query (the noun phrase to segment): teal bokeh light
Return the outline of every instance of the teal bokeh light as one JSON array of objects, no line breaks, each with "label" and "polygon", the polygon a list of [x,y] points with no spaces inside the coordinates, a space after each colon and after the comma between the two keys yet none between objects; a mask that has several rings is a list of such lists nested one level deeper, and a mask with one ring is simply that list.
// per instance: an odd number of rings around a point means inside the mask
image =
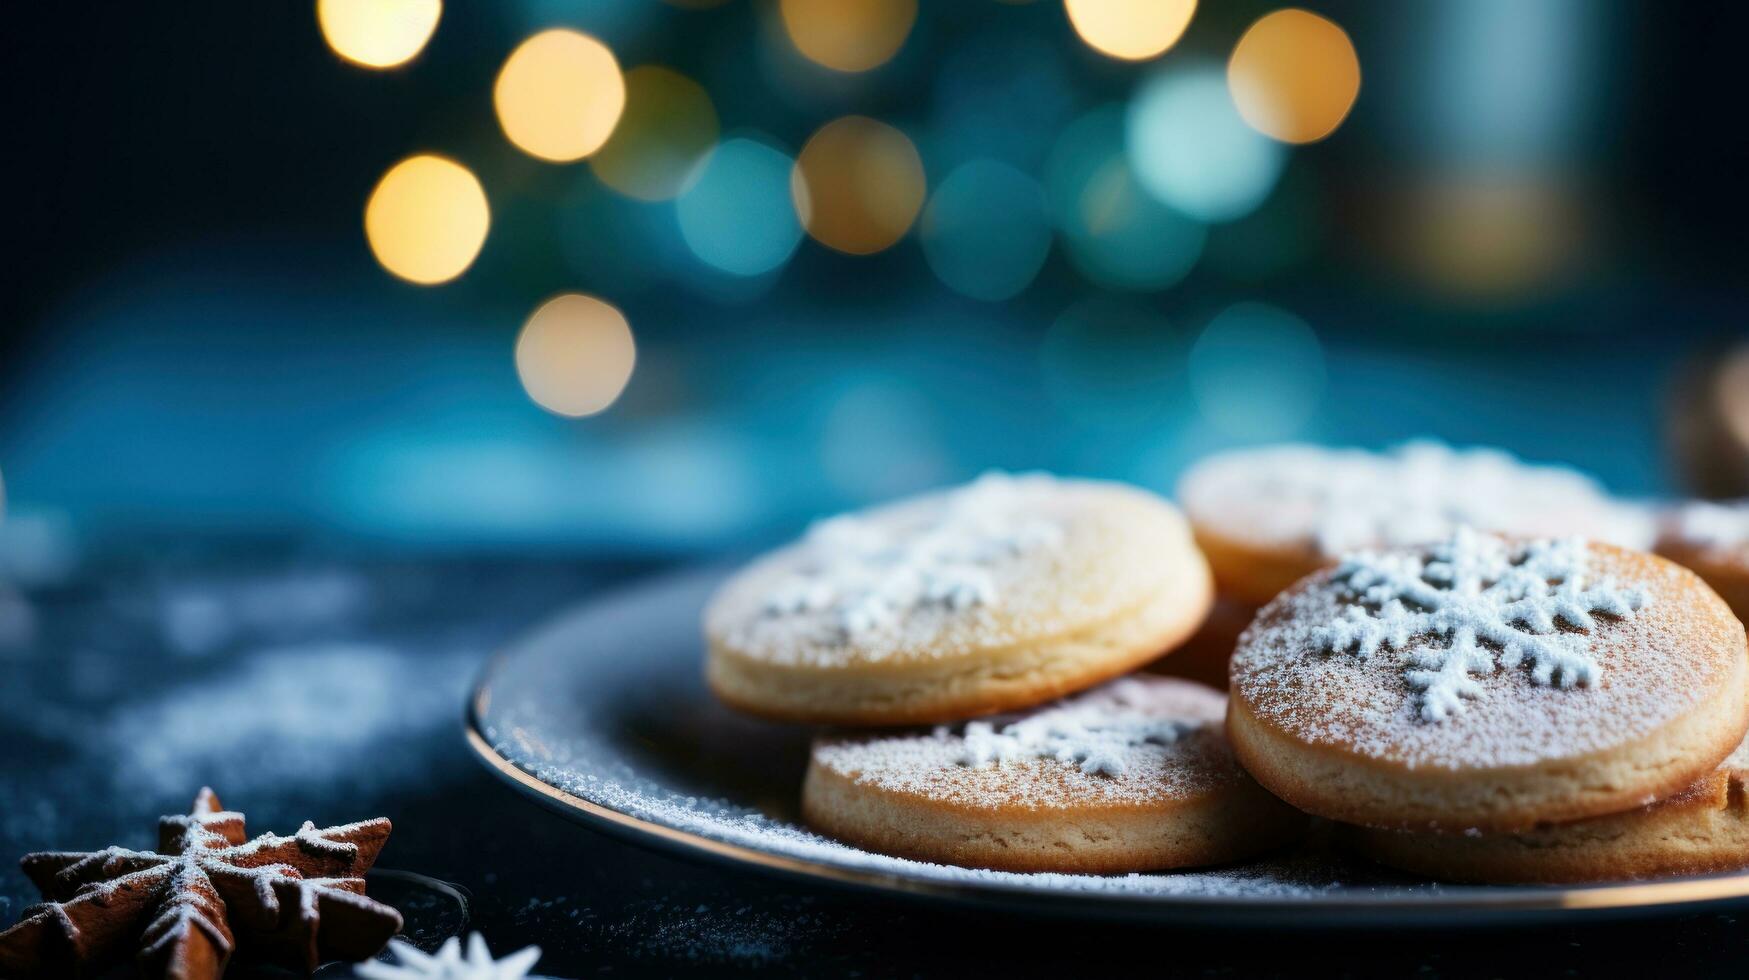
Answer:
[{"label": "teal bokeh light", "polygon": [[1000,301],[1018,294],[1034,279],[1049,253],[1051,235],[1043,190],[1033,179],[1006,164],[991,160],[975,160],[954,170],[938,188],[924,211],[920,228],[920,240],[929,266],[946,285],[965,296],[987,301]]},{"label": "teal bokeh light", "polygon": [[1306,427],[1324,396],[1327,379],[1323,349],[1316,335],[1306,321],[1282,309],[1260,302],[1244,302],[1229,307],[1210,320],[1191,348],[1188,361],[1190,387],[1202,416],[1224,434],[1248,440],[1282,438]]},{"label": "teal bokeh light", "polygon": [[1204,225],[1162,204],[1142,189],[1124,154],[1124,109],[1113,104],[1091,111],[1064,129],[1047,168],[1047,191],[1053,219],[1063,235],[1071,261],[1091,281],[1107,288],[1127,290],[1159,290],[1178,283],[1196,263],[1206,240]]},{"label": "teal bokeh light", "polygon": [[802,229],[793,207],[790,191],[791,157],[772,146],[749,136],[726,140],[705,160],[693,186],[674,203],[681,233],[688,247],[703,263],[737,276],[757,276],[779,268],[790,258],[800,241]]},{"label": "teal bokeh light", "polygon": [[1237,219],[1256,209],[1274,188],[1286,163],[1287,149],[1252,129],[1243,120],[1232,102],[1222,68],[1208,63],[1167,69],[1144,82],[1130,103],[1127,118],[1127,155],[1138,181],[1154,197],[1174,209],[1200,221],[1212,223]]}]

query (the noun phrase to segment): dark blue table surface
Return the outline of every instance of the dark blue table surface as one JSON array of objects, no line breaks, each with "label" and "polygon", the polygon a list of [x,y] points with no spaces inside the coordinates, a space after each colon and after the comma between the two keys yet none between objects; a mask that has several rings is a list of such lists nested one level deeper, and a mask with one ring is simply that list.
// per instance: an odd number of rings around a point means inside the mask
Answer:
[{"label": "dark blue table surface", "polygon": [[[536,620],[602,588],[657,571],[651,564],[459,557],[433,561],[347,560],[280,546],[141,550],[153,557],[98,564],[57,583],[0,591],[0,852],[150,845],[157,815],[181,810],[203,782],[248,816],[252,830],[288,832],[305,819],[330,824],[384,814],[396,827],[379,865],[453,884],[469,897],[466,928],[482,931],[501,954],[533,942],[544,949],[540,972],[557,977],[710,975],[752,971],[783,976],[1081,975],[1122,965],[1164,975],[1538,976],[1634,974],[1740,975],[1749,949],[1749,925],[1720,914],[1573,928],[1456,933],[1381,931],[1252,933],[1029,919],[829,891],[663,856],[609,840],[540,809],[498,782],[471,758],[461,735],[462,704],[472,675],[493,649]],[[0,914],[9,922],[37,896],[9,859],[0,864]],[[414,938],[429,944],[460,925],[457,913],[408,909]]]}]

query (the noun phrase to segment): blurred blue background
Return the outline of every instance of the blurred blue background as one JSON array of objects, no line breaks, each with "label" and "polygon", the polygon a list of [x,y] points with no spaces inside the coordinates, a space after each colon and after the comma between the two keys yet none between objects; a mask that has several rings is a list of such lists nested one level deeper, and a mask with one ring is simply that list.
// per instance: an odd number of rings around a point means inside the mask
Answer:
[{"label": "blurred blue background", "polygon": [[[1319,22],[1275,21],[1287,34],[1240,57],[1277,5],[1205,2],[1163,52],[1126,60],[1061,2],[510,0],[445,6],[427,43],[381,71],[347,60],[343,30],[306,4],[189,4],[31,10],[5,40],[12,123],[8,270],[0,330],[0,462],[13,550],[53,538],[98,551],[176,536],[240,534],[388,549],[697,555],[772,540],[815,515],[1005,466],[1117,477],[1166,491],[1190,460],[1220,447],[1292,439],[1380,446],[1423,433],[1576,464],[1631,496],[1681,490],[1664,438],[1666,403],[1681,369],[1743,336],[1746,146],[1739,53],[1749,22],[1741,7],[1546,0],[1314,5]],[[623,109],[568,55],[544,109],[606,115],[613,133],[584,159],[555,163],[516,143],[515,107],[494,103],[495,85],[525,38],[562,27],[606,45],[626,81]],[[449,200],[416,199],[405,241],[366,239],[365,209],[386,172],[414,154],[440,154],[475,175],[491,214],[483,246],[452,278],[427,286],[403,279],[392,249],[442,246]],[[1344,101],[1340,56],[1319,54],[1344,35],[1360,68],[1358,94],[1326,137],[1277,140],[1244,115],[1246,90],[1281,96],[1277,127],[1312,126]],[[603,302],[566,347],[516,352],[531,313],[567,291]],[[618,311],[637,354],[623,393],[604,330]],[[607,407],[571,418],[543,390]]]}]

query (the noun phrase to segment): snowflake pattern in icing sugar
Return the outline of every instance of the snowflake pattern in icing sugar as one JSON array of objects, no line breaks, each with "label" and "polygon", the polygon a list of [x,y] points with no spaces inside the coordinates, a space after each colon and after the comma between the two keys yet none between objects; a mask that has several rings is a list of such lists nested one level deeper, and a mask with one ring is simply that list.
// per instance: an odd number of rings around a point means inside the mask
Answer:
[{"label": "snowflake pattern in icing sugar", "polygon": [[[1147,709],[1148,688],[1140,682],[1128,678],[1001,727],[983,720],[966,723],[960,764],[978,768],[1029,759],[1048,759],[1077,765],[1087,775],[1119,776],[1126,770],[1129,753],[1145,744],[1166,745],[1176,741],[1190,726],[1184,722],[1166,719]],[[948,738],[947,728],[936,729],[937,738]]]},{"label": "snowflake pattern in icing sugar", "polygon": [[1439,721],[1463,710],[1465,700],[1483,693],[1474,676],[1529,663],[1533,683],[1564,688],[1594,683],[1599,670],[1583,638],[1558,631],[1557,619],[1582,632],[1595,629],[1594,613],[1629,619],[1647,600],[1640,590],[1619,588],[1609,579],[1588,587],[1585,575],[1589,552],[1583,539],[1533,542],[1515,557],[1502,540],[1461,527],[1448,541],[1431,549],[1429,561],[1414,553],[1361,553],[1343,560],[1334,575],[1358,601],[1339,618],[1315,630],[1314,642],[1325,654],[1352,652],[1364,659],[1390,648],[1402,659],[1407,682],[1420,696],[1419,714],[1425,721]]},{"label": "snowflake pattern in icing sugar", "polygon": [[944,495],[935,513],[916,526],[893,530],[875,520],[847,514],[815,524],[802,545],[808,557],[797,573],[777,584],[764,600],[763,613],[770,618],[827,612],[844,640],[890,628],[911,611],[932,608],[956,611],[997,604],[1000,598],[993,570],[998,563],[1060,542],[1064,533],[1059,524],[1025,514],[1026,505],[1054,482],[1048,476],[989,473],[967,486]]},{"label": "snowflake pattern in icing sugar", "polygon": [[494,960],[482,935],[475,931],[469,935],[466,956],[462,954],[460,942],[453,936],[447,939],[435,954],[428,954],[401,940],[390,940],[389,950],[395,958],[395,963],[375,961],[360,964],[355,968],[358,976],[367,980],[524,980],[542,953],[538,946],[529,946],[500,960]]}]

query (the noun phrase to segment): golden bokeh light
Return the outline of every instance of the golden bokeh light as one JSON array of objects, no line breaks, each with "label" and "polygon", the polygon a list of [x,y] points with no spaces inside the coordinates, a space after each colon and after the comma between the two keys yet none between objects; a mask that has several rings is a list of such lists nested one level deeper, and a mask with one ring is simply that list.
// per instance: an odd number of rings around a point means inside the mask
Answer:
[{"label": "golden bokeh light", "polygon": [[326,42],[335,53],[346,60],[365,67],[378,69],[394,67],[410,60],[422,50],[434,32],[442,12],[442,0],[318,0],[316,7],[319,26]]},{"label": "golden bokeh light", "polygon": [[1268,136],[1287,143],[1310,143],[1327,137],[1346,118],[1357,97],[1361,81],[1359,61],[1347,33],[1335,23],[1302,9],[1284,9],[1268,14],[1251,25],[1237,44],[1228,63],[1228,84],[1235,104],[1246,123]]},{"label": "golden bokeh light", "polygon": [[1064,0],[1066,12],[1073,27],[1083,41],[1102,54],[1124,60],[1144,60],[1158,56],[1178,41],[1187,27],[1196,9],[1196,0]]},{"label": "golden bokeh light", "polygon": [[825,245],[850,254],[872,254],[893,245],[913,225],[927,192],[921,157],[910,139],[896,128],[867,117],[849,115],[826,124],[809,139],[798,156],[791,178],[792,199],[808,234]]},{"label": "golden bokeh light", "polygon": [[629,196],[648,201],[666,200],[682,193],[697,164],[714,146],[719,130],[717,115],[707,92],[690,78],[663,66],[647,65],[630,70],[625,75],[626,99],[624,113],[608,142],[590,158],[590,166],[605,184]]},{"label": "golden bokeh light", "polygon": [[455,161],[435,155],[421,154],[405,159],[386,172],[371,193],[365,208],[365,231],[370,248],[384,268],[399,277],[420,284],[437,284],[457,277],[471,265],[483,245],[491,220],[483,188],[472,172]]},{"label": "golden bokeh light", "polygon": [[1491,175],[1484,177],[1442,180],[1405,189],[1391,210],[1393,226],[1381,242],[1387,253],[1426,285],[1448,293],[1493,299],[1545,288],[1565,278],[1587,261],[1592,222],[1579,189],[1549,175]]},{"label": "golden bokeh light", "polygon": [[515,346],[515,360],[518,376],[529,397],[544,409],[570,418],[596,414],[608,408],[622,393],[630,379],[636,359],[635,345],[628,322],[617,308],[597,298],[569,292],[553,298],[535,310],[521,330]]},{"label": "golden bokeh light", "polygon": [[511,142],[530,155],[553,162],[570,162],[590,155],[608,140],[626,104],[625,82],[612,51],[593,37],[568,29],[550,29],[528,38],[512,52],[498,75],[494,91],[494,103],[501,126]]},{"label": "golden bokeh light", "polygon": [[841,72],[861,72],[875,68],[891,59],[907,38],[916,19],[917,0],[781,0],[780,13],[786,32],[797,50],[814,62]]}]

